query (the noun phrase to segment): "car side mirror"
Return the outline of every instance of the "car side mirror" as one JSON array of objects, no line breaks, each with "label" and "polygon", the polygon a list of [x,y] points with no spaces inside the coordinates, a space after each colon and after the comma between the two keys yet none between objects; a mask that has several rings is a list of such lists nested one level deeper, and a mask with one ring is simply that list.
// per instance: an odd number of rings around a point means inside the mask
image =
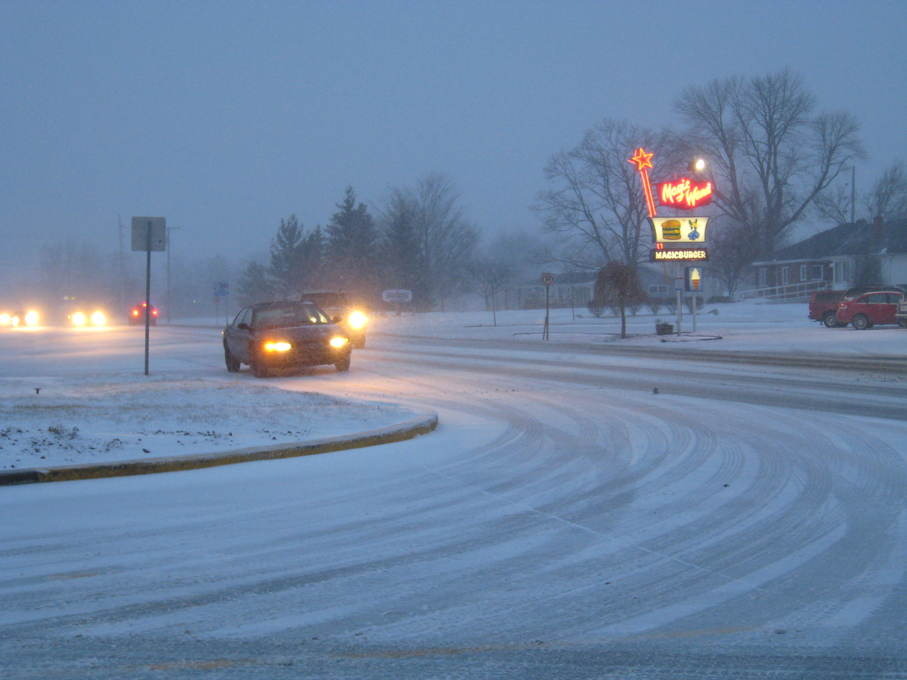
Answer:
[{"label": "car side mirror", "polygon": [[251,332],[253,330],[247,323],[243,322],[242,322],[237,325],[238,330],[239,329],[244,330]]}]

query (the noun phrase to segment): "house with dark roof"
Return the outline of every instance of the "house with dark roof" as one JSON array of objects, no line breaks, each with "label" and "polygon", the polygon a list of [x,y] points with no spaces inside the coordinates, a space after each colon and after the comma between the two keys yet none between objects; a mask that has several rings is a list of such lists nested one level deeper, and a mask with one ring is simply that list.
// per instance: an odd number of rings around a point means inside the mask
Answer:
[{"label": "house with dark roof", "polygon": [[907,282],[907,219],[887,221],[880,220],[870,223],[864,220],[840,225],[812,236],[800,242],[778,251],[773,259],[753,262],[757,287],[747,297],[799,298],[824,288],[843,289],[870,282],[903,285]]}]

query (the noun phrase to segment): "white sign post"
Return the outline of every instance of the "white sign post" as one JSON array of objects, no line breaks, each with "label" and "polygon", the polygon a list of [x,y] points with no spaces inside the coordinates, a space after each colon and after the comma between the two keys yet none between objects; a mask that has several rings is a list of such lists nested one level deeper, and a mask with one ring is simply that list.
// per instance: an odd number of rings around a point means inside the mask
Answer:
[{"label": "white sign post", "polygon": [[166,222],[164,217],[132,217],[132,251],[146,251],[146,274],[145,317],[145,341],[144,374],[149,376],[149,350],[151,305],[150,294],[150,283],[151,251],[166,251]]}]

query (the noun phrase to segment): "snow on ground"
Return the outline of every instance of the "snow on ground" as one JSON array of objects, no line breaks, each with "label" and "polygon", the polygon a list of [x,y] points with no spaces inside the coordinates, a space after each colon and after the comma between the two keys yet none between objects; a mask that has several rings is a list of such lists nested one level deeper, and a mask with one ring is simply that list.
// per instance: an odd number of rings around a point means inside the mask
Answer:
[{"label": "snow on ground", "polygon": [[264,385],[248,385],[240,381],[174,377],[169,373],[161,377],[125,374],[83,377],[0,378],[0,470],[69,465],[218,452],[257,445],[303,441],[370,430],[412,418],[414,413],[392,404],[373,402],[353,402],[315,393],[282,390]]},{"label": "snow on ground", "polygon": [[[249,381],[218,378],[183,369],[145,378],[116,364],[112,371],[73,371],[73,364],[96,355],[90,336],[82,334],[65,363],[51,361],[39,378],[0,377],[0,469],[15,469],[213,452],[255,445],[307,440],[386,426],[413,417],[413,412],[391,404],[344,401],[319,394],[283,391],[273,384],[252,385]],[[879,326],[862,332],[849,328],[829,329],[807,318],[807,304],[750,301],[707,305],[696,316],[696,332],[690,314],[684,314],[680,335],[656,336],[656,322],[676,323],[676,316],[663,309],[654,315],[647,307],[628,317],[628,338],[621,340],[619,319],[611,315],[596,319],[585,308],[550,310],[550,343],[618,344],[659,346],[663,343],[694,343],[697,349],[820,355],[903,356],[907,347],[907,331],[896,326]],[[512,340],[540,343],[545,310],[500,310],[494,319],[490,312],[441,312],[418,314],[375,314],[370,332],[430,337]],[[43,350],[37,340],[33,347],[13,343],[4,351],[38,354]],[[222,328],[221,319],[182,320],[180,324]],[[116,337],[136,344],[142,336],[124,328]],[[132,346],[112,350],[135,353]]]},{"label": "snow on ground", "polygon": [[[658,346],[663,342],[695,342],[697,349],[805,354],[851,354],[857,356],[902,356],[907,348],[907,331],[895,325],[878,326],[864,331],[857,331],[850,327],[830,329],[808,318],[807,303],[775,303],[760,301],[747,302],[707,304],[697,313],[695,333],[691,314],[685,313],[680,325],[681,335],[661,336],[655,335],[655,323],[666,322],[676,326],[676,315],[663,308],[655,315],[645,306],[634,316],[628,313],[627,339],[620,339],[620,319],[612,315],[596,318],[583,308],[562,308],[550,310],[550,342],[588,343],[592,344],[611,343]],[[436,313],[377,316],[374,320],[373,331],[442,337],[511,339],[529,342],[541,342],[545,310],[529,310],[507,310],[497,312],[496,326],[491,312]]]}]

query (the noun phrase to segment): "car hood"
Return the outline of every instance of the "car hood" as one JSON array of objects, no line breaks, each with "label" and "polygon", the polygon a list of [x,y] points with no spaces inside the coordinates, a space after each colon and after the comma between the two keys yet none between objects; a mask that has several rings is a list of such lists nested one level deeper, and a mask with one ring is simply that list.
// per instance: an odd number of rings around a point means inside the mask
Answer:
[{"label": "car hood", "polygon": [[272,340],[283,340],[291,342],[310,342],[322,340],[326,340],[335,335],[344,335],[340,329],[334,324],[313,324],[308,325],[289,327],[269,328],[256,330],[256,338]]}]

